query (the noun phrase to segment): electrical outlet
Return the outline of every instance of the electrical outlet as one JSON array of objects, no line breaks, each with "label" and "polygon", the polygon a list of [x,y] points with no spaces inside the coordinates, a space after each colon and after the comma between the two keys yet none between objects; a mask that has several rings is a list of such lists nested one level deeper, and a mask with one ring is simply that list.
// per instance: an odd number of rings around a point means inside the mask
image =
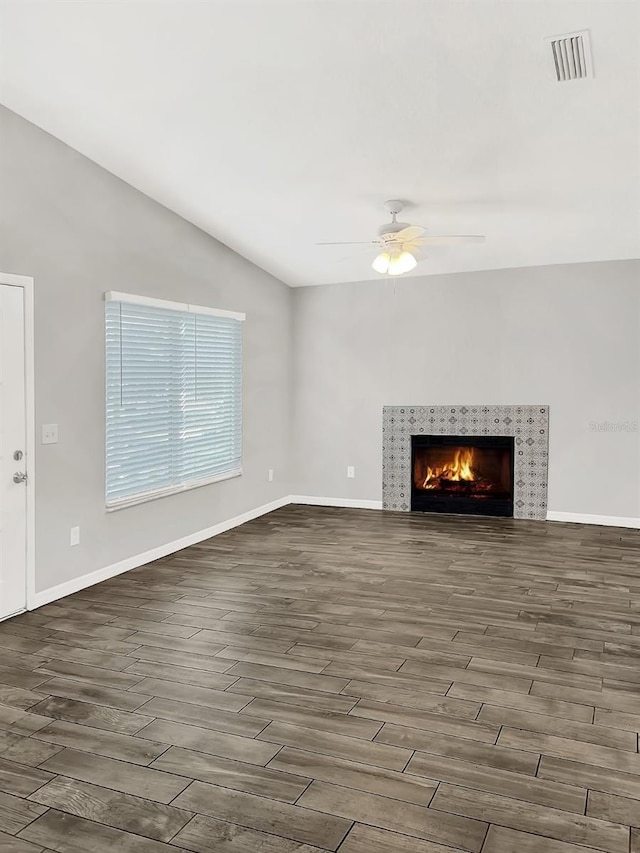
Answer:
[{"label": "electrical outlet", "polygon": [[355,467],[353,466],[348,466],[347,469],[347,478],[355,478]]},{"label": "electrical outlet", "polygon": [[70,528],[70,546],[75,546],[80,544],[80,530],[79,526],[75,526]]},{"label": "electrical outlet", "polygon": [[52,444],[58,442],[58,424],[42,424],[41,443],[44,444]]},{"label": "electrical outlet", "polygon": [[273,482],[274,478],[274,469],[270,468],[269,470],[268,468],[268,480],[269,482]]}]

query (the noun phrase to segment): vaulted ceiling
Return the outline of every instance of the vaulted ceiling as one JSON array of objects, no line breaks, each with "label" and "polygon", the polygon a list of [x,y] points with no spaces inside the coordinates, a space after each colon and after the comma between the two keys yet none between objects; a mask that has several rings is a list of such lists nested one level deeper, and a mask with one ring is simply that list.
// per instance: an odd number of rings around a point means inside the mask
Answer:
[{"label": "vaulted ceiling", "polygon": [[[371,240],[387,216],[381,204],[390,197],[412,202],[400,219],[426,226],[430,233],[486,234],[486,244],[430,249],[413,275],[635,257],[640,254],[639,5],[634,2],[571,0],[367,0],[123,0],[2,0],[2,102],[292,286],[372,279],[370,247],[317,247],[317,241]],[[591,80],[556,83],[548,36],[590,29],[595,74]]]}]

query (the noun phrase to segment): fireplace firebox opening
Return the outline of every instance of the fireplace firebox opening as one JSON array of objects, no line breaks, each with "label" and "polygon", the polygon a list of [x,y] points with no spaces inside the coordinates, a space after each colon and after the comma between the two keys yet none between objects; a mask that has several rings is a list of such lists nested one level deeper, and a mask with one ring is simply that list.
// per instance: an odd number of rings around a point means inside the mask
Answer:
[{"label": "fireplace firebox opening", "polygon": [[412,440],[412,470],[411,511],[500,516],[513,517],[514,441],[513,436],[413,435]]}]

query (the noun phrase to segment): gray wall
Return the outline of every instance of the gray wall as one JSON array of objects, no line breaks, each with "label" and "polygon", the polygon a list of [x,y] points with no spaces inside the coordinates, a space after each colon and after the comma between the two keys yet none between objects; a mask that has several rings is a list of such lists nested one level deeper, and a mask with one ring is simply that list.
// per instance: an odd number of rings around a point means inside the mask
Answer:
[{"label": "gray wall", "polygon": [[[639,422],[640,416],[640,261],[621,261],[505,270],[297,289],[294,294],[295,312],[294,350],[296,358],[294,385],[297,482],[298,494],[379,500],[381,496],[381,413],[383,405],[469,403],[550,404],[550,453],[549,506],[550,511],[629,517],[640,517],[640,433],[632,431],[592,431],[592,422]],[[355,465],[356,479],[346,479],[346,465]]]},{"label": "gray wall", "polygon": [[[1,107],[2,153],[0,235],[0,270],[35,277],[36,429],[44,423],[59,423],[59,444],[37,447],[36,529],[37,568],[36,589],[40,591],[193,533],[290,493],[288,450],[291,439],[291,289],[41,130]],[[111,289],[246,312],[244,347],[244,473],[241,477],[108,514],[104,507],[104,292]],[[81,545],[69,548],[69,529],[76,524],[81,527]],[[267,483],[267,469],[275,468],[276,481]]]}]

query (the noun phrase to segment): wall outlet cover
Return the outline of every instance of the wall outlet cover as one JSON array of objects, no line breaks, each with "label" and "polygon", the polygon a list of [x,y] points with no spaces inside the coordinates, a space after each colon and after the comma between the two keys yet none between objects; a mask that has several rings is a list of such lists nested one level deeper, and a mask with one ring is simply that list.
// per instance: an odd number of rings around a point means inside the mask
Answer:
[{"label": "wall outlet cover", "polygon": [[347,469],[347,478],[355,478],[355,467],[353,466],[348,466]]},{"label": "wall outlet cover", "polygon": [[269,482],[273,482],[274,478],[274,469],[270,469],[272,468],[268,469],[268,480]]},{"label": "wall outlet cover", "polygon": [[79,526],[75,526],[70,528],[70,546],[74,546],[79,545],[80,541],[80,530]]},{"label": "wall outlet cover", "polygon": [[52,444],[58,442],[58,424],[43,424],[42,427],[41,444]]}]

